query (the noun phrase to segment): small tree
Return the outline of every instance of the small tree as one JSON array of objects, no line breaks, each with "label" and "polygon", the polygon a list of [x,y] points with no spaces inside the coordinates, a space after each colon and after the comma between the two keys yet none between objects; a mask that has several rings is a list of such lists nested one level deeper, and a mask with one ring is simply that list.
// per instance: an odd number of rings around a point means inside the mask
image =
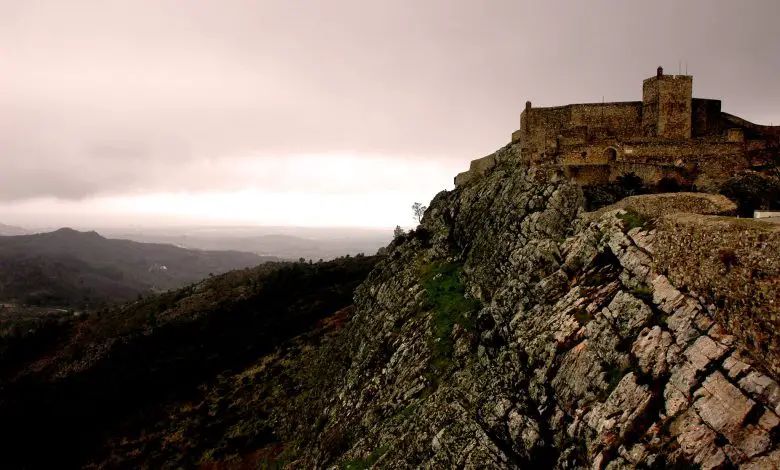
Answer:
[{"label": "small tree", "polygon": [[405,233],[403,229],[398,225],[397,225],[393,233],[393,238],[394,240],[400,237],[405,235]]},{"label": "small tree", "polygon": [[415,202],[412,207],[414,214],[414,219],[419,223],[420,223],[423,217],[426,210],[427,210],[427,206],[425,206],[418,202]]}]

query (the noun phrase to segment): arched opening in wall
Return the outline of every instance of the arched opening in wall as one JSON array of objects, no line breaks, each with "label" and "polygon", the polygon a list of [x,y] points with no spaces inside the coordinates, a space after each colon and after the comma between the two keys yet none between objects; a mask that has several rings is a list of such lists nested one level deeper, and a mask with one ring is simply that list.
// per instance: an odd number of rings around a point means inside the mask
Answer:
[{"label": "arched opening in wall", "polygon": [[616,149],[612,147],[609,147],[604,151],[603,156],[604,161],[611,163],[611,162],[615,162],[617,159],[617,153]]}]

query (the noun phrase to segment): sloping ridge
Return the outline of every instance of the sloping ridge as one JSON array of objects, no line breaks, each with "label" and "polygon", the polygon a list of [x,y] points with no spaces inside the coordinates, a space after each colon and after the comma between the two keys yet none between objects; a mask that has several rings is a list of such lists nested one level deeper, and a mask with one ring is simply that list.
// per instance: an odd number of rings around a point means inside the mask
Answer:
[{"label": "sloping ridge", "polygon": [[67,227],[51,232],[27,235],[0,237],[0,293],[4,300],[17,300],[26,303],[81,307],[95,307],[114,302],[131,300],[140,294],[180,287],[204,278],[209,275],[252,266],[276,259],[243,252],[189,250],[171,245],[144,243],[104,238],[96,232],[80,232]]},{"label": "sloping ridge", "polygon": [[[695,272],[696,262],[718,263],[725,271],[734,260],[718,251],[731,245],[731,236],[717,237],[704,254],[695,242],[686,255],[660,254],[678,232],[675,224],[690,219],[677,207],[693,207],[690,195],[635,198],[630,206],[648,208],[664,198],[671,214],[655,210],[661,221],[618,207],[594,218],[583,217],[581,188],[565,181],[547,182],[531,179],[524,171],[498,167],[482,180],[435,197],[419,229],[391,244],[388,254],[356,292],[356,310],[349,337],[350,364],[330,399],[311,410],[318,424],[302,443],[287,433],[296,457],[292,468],[323,468],[333,465],[372,465],[379,468],[661,468],[678,466],[765,468],[780,464],[778,440],[780,402],[776,357],[761,353],[765,344],[777,344],[775,334],[752,320],[744,302],[760,278],[778,282],[777,262],[760,261],[777,255],[776,241],[758,230],[746,237],[738,219],[719,219],[745,241],[737,251],[741,274],[730,281],[743,283],[744,289],[727,293],[707,276],[696,286],[677,274]],[[769,289],[761,300],[771,318],[777,317],[778,291]],[[703,196],[706,204],[728,212],[734,206],[717,197]],[[751,345],[750,337],[758,330],[771,337]],[[684,250],[685,237],[672,243]]]}]

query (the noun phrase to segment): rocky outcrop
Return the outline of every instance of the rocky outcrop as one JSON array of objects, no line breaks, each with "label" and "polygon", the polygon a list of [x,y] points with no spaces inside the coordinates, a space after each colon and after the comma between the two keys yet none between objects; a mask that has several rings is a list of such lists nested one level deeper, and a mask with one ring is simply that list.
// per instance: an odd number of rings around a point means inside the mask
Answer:
[{"label": "rocky outcrop", "polygon": [[[775,369],[756,359],[746,333],[735,330],[731,310],[711,296],[720,290],[706,291],[677,272],[694,269],[689,257],[706,258],[702,253],[681,254],[676,262],[668,247],[688,244],[670,239],[670,226],[688,223],[690,216],[675,214],[655,224],[618,207],[585,218],[580,188],[565,181],[548,182],[503,165],[499,165],[480,179],[435,197],[419,228],[390,245],[388,254],[356,292],[356,313],[349,327],[349,364],[346,375],[328,403],[316,411],[320,430],[305,442],[296,442],[294,468],[332,468],[344,464],[392,468],[662,468],[676,466],[767,468],[777,463],[780,396]],[[760,268],[766,255],[740,256],[745,270]],[[659,197],[631,200],[630,208],[655,206]],[[727,203],[704,197],[719,212]],[[776,305],[766,305],[767,313],[776,314]],[[755,279],[741,278],[748,285],[757,286]],[[766,272],[776,283],[777,273]],[[701,207],[698,201],[684,207]]]}]

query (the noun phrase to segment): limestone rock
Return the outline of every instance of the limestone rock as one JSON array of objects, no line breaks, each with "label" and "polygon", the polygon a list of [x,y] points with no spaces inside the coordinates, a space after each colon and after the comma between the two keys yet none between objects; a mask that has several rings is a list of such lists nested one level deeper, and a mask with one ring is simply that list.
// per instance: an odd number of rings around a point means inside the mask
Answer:
[{"label": "limestone rock", "polygon": [[[692,463],[705,469],[769,464],[778,459],[774,437],[780,430],[780,391],[770,371],[748,353],[744,339],[722,315],[721,306],[702,289],[683,288],[663,248],[669,244],[668,228],[636,227],[626,233],[625,208],[652,216],[684,208],[712,213],[728,212],[732,204],[719,197],[691,195],[641,197],[598,213],[582,213],[582,189],[564,180],[549,181],[508,165],[512,146],[499,151],[489,171],[435,197],[419,230],[425,236],[396,245],[356,294],[357,310],[350,335],[349,370],[344,386],[329,404],[325,433],[332,429],[355,429],[347,451],[335,457],[317,447],[318,433],[303,445],[301,464],[308,468],[335,466],[372,453],[379,442],[389,446],[376,468],[660,468]],[[430,305],[420,275],[433,263],[448,263],[460,267],[462,290],[483,303],[473,315],[446,317]],[[403,338],[385,353],[382,337]],[[367,395],[360,391],[367,384],[376,384],[377,392]],[[372,414],[381,418],[365,423],[362,417]]]},{"label": "limestone rock", "polygon": [[672,335],[668,331],[663,331],[660,327],[656,325],[652,329],[648,328],[643,329],[638,338],[634,343],[631,351],[637,358],[640,369],[644,372],[658,378],[667,373],[668,369],[667,356],[668,351],[673,341]]},{"label": "limestone rock", "polygon": [[686,357],[696,369],[702,371],[709,366],[712,361],[716,361],[722,358],[728,350],[728,348],[714,341],[709,336],[701,336],[689,347],[683,353]]},{"label": "limestone rock", "polygon": [[703,392],[700,399],[695,401],[694,406],[703,421],[716,431],[722,433],[732,442],[737,441],[746,418],[756,405],[754,401],[746,396],[719,372],[714,372],[705,379],[702,385]]}]

